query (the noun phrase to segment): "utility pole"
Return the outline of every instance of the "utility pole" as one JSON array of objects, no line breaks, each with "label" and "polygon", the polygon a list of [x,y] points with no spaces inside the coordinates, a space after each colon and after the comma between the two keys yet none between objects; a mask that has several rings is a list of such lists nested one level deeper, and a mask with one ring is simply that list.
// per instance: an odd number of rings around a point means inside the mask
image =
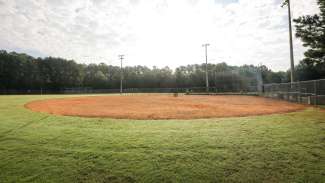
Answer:
[{"label": "utility pole", "polygon": [[208,60],[207,51],[207,47],[211,45],[209,44],[204,44],[201,46],[205,47],[205,51],[206,63],[206,69],[205,67],[206,73],[206,92],[209,92],[209,86],[208,71]]},{"label": "utility pole", "polygon": [[288,6],[288,11],[289,27],[289,34],[290,50],[290,56],[291,72],[291,83],[295,82],[294,81],[294,61],[293,46],[292,29],[291,13],[291,9],[290,0],[285,0],[283,4],[282,3],[282,7],[287,6]]},{"label": "utility pole", "polygon": [[124,55],[119,55],[121,67],[120,65],[120,94],[124,93],[123,92],[123,63]]}]

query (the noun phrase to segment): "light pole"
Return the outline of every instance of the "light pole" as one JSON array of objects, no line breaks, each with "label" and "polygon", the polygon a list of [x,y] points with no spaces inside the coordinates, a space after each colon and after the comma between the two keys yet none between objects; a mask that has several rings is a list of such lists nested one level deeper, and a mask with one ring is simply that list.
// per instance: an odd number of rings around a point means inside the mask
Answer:
[{"label": "light pole", "polygon": [[121,67],[120,65],[120,94],[124,93],[123,92],[123,63],[124,55],[119,55]]},{"label": "light pole", "polygon": [[207,47],[211,45],[209,44],[204,44],[201,46],[205,47],[205,51],[206,63],[205,67],[206,77],[206,92],[209,92],[209,86],[208,71],[208,60],[207,51]]},{"label": "light pole", "polygon": [[292,30],[291,15],[291,11],[290,0],[285,0],[283,4],[282,3],[282,7],[287,6],[288,6],[288,11],[289,27],[289,33],[290,55],[291,74],[291,83],[295,82],[294,81],[294,62],[293,45]]}]

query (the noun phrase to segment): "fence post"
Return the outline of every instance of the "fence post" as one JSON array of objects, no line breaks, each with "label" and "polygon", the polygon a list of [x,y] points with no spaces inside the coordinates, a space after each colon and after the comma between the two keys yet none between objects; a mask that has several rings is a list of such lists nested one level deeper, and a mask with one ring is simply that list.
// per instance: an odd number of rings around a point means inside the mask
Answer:
[{"label": "fence post", "polygon": [[314,105],[316,106],[318,102],[317,101],[317,80],[315,80],[314,83]]},{"label": "fence post", "polygon": [[301,103],[302,102],[301,95],[301,86],[300,82],[297,82],[298,86],[298,97],[297,95],[298,99],[298,102]]}]

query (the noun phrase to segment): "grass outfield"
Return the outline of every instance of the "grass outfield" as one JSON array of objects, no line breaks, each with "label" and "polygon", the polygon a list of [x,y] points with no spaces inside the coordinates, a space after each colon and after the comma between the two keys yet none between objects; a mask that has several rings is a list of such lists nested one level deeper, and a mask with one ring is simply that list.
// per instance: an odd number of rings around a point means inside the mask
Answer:
[{"label": "grass outfield", "polygon": [[27,101],[64,96],[0,96],[0,182],[325,182],[325,112],[318,109],[308,109],[304,111],[289,114],[252,117],[199,120],[140,121],[132,120],[119,120],[54,116],[46,114],[32,112],[22,107]]}]

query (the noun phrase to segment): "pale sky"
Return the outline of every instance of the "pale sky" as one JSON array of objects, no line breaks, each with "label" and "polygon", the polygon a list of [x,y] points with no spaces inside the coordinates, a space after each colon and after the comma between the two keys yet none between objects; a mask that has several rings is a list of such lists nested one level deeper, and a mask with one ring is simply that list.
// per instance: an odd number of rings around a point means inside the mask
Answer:
[{"label": "pale sky", "polygon": [[[125,54],[125,65],[167,66],[174,68],[181,65],[201,63],[205,61],[203,43],[210,43],[208,50],[209,62],[216,63],[225,62],[230,65],[252,64],[257,65],[261,63],[276,71],[289,69],[289,53],[287,8],[281,8],[281,0],[0,0],[0,49],[27,53],[37,57],[51,56],[73,59],[80,63],[98,63],[103,62],[107,64],[118,65],[118,54]],[[319,11],[315,0],[292,0],[293,17],[305,14],[313,14]],[[294,45],[296,65],[303,56],[304,49],[298,39],[294,39]]]}]

